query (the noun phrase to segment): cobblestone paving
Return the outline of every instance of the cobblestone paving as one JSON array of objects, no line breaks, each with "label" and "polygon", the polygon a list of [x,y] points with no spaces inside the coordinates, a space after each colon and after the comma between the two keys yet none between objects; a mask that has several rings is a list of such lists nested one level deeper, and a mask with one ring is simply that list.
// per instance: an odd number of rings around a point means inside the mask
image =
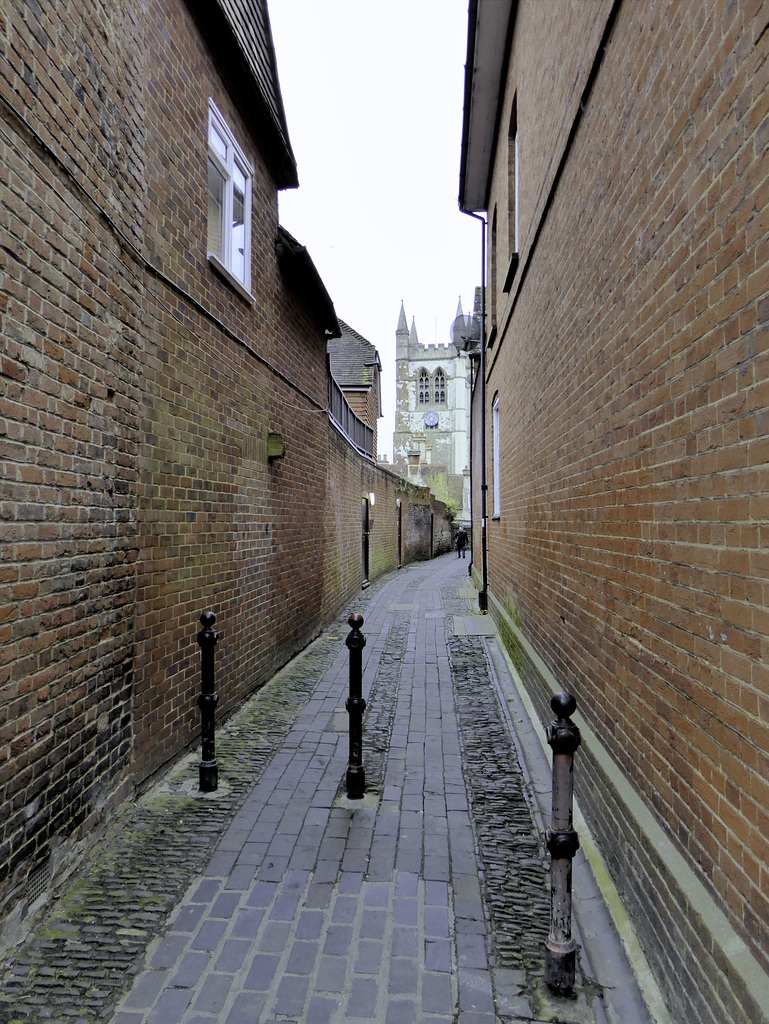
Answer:
[{"label": "cobblestone paving", "polygon": [[[592,1003],[601,996],[600,989],[579,970],[572,1005],[555,1005],[544,983],[543,949],[548,935],[550,913],[549,862],[519,759],[499,696],[493,683],[483,639],[479,636],[454,636],[447,620],[446,635],[462,753],[462,761],[483,881],[483,891],[490,918],[489,941],[492,972],[496,985],[501,1024],[536,1018],[549,1021],[577,1021],[593,1019]],[[462,611],[455,588],[446,588],[444,603],[452,611]]]},{"label": "cobblestone paving", "polygon": [[484,874],[484,884],[492,919],[495,949],[500,966],[525,970],[528,978],[541,973],[542,951],[549,929],[549,878],[544,854],[524,789],[524,777],[506,726],[498,696],[491,685],[482,639],[478,637],[450,637],[448,643],[463,753],[463,763]]}]

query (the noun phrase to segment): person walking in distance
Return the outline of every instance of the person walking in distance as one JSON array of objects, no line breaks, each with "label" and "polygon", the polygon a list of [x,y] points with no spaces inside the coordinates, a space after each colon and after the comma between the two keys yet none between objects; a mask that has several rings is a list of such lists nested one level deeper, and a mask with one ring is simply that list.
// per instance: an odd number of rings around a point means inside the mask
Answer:
[{"label": "person walking in distance", "polygon": [[465,557],[468,536],[463,526],[460,526],[455,537],[458,557],[466,558]]}]

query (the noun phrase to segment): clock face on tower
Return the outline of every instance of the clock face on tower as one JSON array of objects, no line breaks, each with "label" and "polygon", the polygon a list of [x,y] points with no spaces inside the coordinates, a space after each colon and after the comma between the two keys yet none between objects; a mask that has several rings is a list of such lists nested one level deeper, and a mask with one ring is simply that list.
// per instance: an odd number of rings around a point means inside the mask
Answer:
[{"label": "clock face on tower", "polygon": [[429,412],[425,414],[424,419],[425,425],[428,427],[434,427],[438,425],[438,414],[434,412]]}]

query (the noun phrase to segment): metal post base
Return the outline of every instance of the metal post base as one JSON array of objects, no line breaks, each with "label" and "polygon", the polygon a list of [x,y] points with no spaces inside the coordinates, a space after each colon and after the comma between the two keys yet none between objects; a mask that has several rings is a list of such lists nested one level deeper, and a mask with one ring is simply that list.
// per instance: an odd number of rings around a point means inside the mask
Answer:
[{"label": "metal post base", "polygon": [[545,979],[547,986],[559,994],[568,994],[573,990],[576,971],[576,946],[572,949],[567,951],[551,949],[546,943],[545,960]]},{"label": "metal post base", "polygon": [[347,769],[346,778],[346,792],[347,798],[353,800],[362,799],[365,795],[365,770],[361,767],[351,767]]},{"label": "metal post base", "polygon": [[199,766],[199,790],[202,792],[215,792],[218,788],[218,760],[208,762],[201,762]]}]

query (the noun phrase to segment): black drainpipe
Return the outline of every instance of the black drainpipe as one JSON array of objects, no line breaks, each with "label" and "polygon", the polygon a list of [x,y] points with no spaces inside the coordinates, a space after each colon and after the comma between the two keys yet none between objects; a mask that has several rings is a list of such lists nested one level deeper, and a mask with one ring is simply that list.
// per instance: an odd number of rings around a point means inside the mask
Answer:
[{"label": "black drainpipe", "polygon": [[[479,371],[481,387],[481,437],[480,441],[481,453],[481,545],[482,567],[482,587],[478,595],[479,609],[482,613],[488,610],[488,571],[487,548],[487,491],[486,468],[486,245],[487,221],[483,216],[469,211],[461,211],[481,222],[481,320],[480,343],[480,360]],[[472,402],[471,404],[471,422],[472,420]]]}]

